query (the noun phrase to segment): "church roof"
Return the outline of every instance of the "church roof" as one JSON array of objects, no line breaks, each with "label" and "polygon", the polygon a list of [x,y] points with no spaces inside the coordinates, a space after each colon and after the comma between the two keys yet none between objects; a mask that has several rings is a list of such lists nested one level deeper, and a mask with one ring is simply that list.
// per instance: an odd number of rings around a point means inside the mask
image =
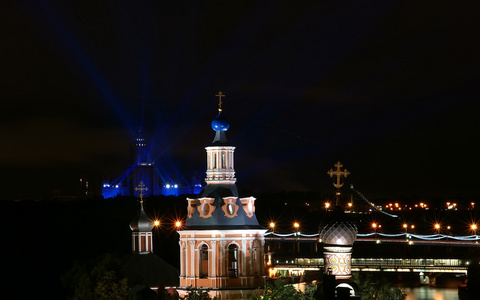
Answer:
[{"label": "church roof", "polygon": [[141,232],[148,232],[152,231],[154,225],[153,221],[145,212],[143,206],[143,201],[141,201],[140,209],[130,223],[130,227],[132,231]]},{"label": "church roof", "polygon": [[166,286],[178,286],[179,282],[179,271],[174,267],[153,253],[142,253],[134,252],[124,267],[123,271],[132,283],[132,284],[143,285],[151,287],[157,287],[161,283]]},{"label": "church roof", "polygon": [[330,212],[323,221],[324,223],[319,225],[319,236],[322,240],[325,245],[332,246],[332,245],[339,246],[351,246],[355,241],[357,234],[358,230],[354,220],[351,215],[345,214],[341,208],[337,206],[334,208],[333,212]]},{"label": "church roof", "polygon": [[215,119],[211,122],[211,126],[214,131],[216,132],[215,137],[211,145],[214,146],[228,146],[230,145],[228,141],[225,133],[228,129],[230,125],[221,112],[219,112]]},{"label": "church roof", "polygon": [[[196,208],[193,212],[191,217],[186,219],[185,228],[186,229],[194,230],[192,229],[264,229],[259,224],[254,212],[249,218],[238,195],[236,184],[207,184],[207,185],[200,194],[199,199],[206,198],[213,198],[214,200],[212,204],[214,206],[214,210],[210,217],[206,218],[202,216],[198,208],[201,204],[197,202]],[[226,205],[225,198],[230,198],[233,197],[232,202],[238,209],[235,216],[231,217],[222,209]]]}]

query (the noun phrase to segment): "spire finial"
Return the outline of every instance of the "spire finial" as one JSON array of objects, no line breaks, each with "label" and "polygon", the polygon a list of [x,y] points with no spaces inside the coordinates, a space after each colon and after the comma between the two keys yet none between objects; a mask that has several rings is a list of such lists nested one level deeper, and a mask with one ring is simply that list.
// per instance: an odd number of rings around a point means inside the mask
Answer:
[{"label": "spire finial", "polygon": [[135,187],[134,191],[140,191],[140,196],[139,194],[140,199],[140,203],[143,208],[143,200],[144,194],[143,196],[143,191],[147,191],[148,189],[143,182],[144,181],[140,181],[140,184],[139,182],[138,187]]},{"label": "spire finial", "polygon": [[346,178],[349,174],[350,176],[350,172],[345,169],[342,171],[341,169],[343,166],[340,162],[339,160],[334,166],[336,167],[336,170],[331,169],[326,173],[332,177],[332,179],[335,175],[336,179],[336,182],[333,183],[334,187],[335,187],[338,189],[342,187],[343,185],[343,183],[341,181],[341,177],[342,177]]},{"label": "spire finial", "polygon": [[341,181],[341,177],[347,178],[346,177],[351,174],[350,173],[347,169],[341,170],[343,166],[340,162],[339,160],[334,166],[336,167],[336,170],[330,169],[327,173],[331,178],[336,177],[336,182],[333,183],[334,187],[338,189],[336,193],[337,198],[336,199],[336,205],[339,206],[339,200],[341,194],[340,192],[340,188],[344,185]]},{"label": "spire finial", "polygon": [[218,97],[219,97],[219,101],[218,105],[219,105],[218,111],[221,112],[222,110],[221,106],[223,102],[222,101],[222,97],[225,97],[224,93],[223,95],[221,91],[219,91],[217,95],[214,95]]}]

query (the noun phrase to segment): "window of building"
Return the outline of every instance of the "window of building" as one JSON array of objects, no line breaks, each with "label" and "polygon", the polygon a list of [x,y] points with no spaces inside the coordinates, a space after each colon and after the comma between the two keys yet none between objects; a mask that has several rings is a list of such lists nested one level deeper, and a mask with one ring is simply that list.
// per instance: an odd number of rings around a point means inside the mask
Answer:
[{"label": "window of building", "polygon": [[238,246],[233,244],[230,244],[228,248],[228,259],[229,277],[232,278],[237,278],[238,276]]},{"label": "window of building", "polygon": [[200,261],[199,270],[199,277],[202,278],[207,278],[208,276],[208,261],[209,263],[208,256],[208,246],[204,244],[203,244],[200,249],[200,254],[199,252],[200,258],[199,263]]}]

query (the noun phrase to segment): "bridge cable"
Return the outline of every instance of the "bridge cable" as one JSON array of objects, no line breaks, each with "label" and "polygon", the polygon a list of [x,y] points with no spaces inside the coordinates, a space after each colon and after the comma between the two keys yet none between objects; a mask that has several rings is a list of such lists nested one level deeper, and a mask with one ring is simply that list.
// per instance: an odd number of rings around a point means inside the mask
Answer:
[{"label": "bridge cable", "polygon": [[398,216],[396,215],[390,214],[382,210],[381,210],[367,199],[365,196],[354,188],[353,184],[351,184],[350,187],[350,189],[357,193],[361,198],[376,210],[386,215],[391,217],[398,218]]}]

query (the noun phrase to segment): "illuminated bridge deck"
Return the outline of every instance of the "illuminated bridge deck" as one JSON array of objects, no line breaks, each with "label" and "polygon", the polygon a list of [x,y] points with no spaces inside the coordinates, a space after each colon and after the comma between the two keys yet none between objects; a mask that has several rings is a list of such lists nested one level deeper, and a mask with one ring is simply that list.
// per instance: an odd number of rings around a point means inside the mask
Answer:
[{"label": "illuminated bridge deck", "polygon": [[[380,258],[352,258],[352,271],[375,271],[398,272],[451,273],[466,274],[470,261],[458,259],[424,259]],[[274,259],[271,263],[272,268],[278,271],[284,270],[288,270],[292,273],[299,272],[306,270],[322,270],[324,266],[324,262],[323,258],[297,258],[289,260],[284,258],[284,260]]]}]

